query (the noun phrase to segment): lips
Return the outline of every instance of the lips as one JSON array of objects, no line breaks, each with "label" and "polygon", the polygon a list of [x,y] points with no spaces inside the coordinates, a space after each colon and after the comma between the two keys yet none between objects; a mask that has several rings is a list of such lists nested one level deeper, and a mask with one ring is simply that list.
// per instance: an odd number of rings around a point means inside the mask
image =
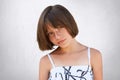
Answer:
[{"label": "lips", "polygon": [[58,44],[62,44],[66,39],[62,39],[64,40],[60,40],[58,43]]}]

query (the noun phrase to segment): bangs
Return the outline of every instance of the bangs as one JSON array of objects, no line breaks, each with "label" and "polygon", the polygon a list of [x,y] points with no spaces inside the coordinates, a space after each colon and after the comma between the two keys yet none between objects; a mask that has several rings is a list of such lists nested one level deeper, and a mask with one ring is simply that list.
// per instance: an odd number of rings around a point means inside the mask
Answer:
[{"label": "bangs", "polygon": [[49,25],[53,27],[54,28],[64,27],[67,26],[65,23],[66,22],[64,18],[66,17],[60,14],[64,14],[62,12],[58,11],[56,13],[56,9],[54,13],[54,11],[50,11],[48,14],[47,16],[46,14],[45,22],[46,26]]},{"label": "bangs", "polygon": [[62,28],[66,26],[65,24],[59,21],[54,21],[50,20],[52,21],[48,20],[45,22],[46,28],[48,25],[54,28]]}]

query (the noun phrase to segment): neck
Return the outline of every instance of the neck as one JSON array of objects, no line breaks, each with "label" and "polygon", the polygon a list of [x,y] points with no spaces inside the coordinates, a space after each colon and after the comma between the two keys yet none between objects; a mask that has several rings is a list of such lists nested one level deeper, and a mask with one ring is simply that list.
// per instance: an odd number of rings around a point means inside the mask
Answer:
[{"label": "neck", "polygon": [[64,48],[60,48],[59,46],[60,51],[62,51],[64,53],[69,53],[79,50],[83,47],[79,42],[74,39],[73,39],[70,44],[66,47]]}]

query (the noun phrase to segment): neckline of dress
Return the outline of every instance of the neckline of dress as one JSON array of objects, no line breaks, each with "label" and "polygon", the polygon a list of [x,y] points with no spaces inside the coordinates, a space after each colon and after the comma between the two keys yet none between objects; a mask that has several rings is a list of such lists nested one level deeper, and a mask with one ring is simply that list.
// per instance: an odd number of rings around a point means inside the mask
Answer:
[{"label": "neckline of dress", "polygon": [[50,72],[55,69],[59,68],[68,67],[89,67],[91,70],[91,66],[89,65],[72,65],[68,66],[60,66],[52,67],[50,70]]}]

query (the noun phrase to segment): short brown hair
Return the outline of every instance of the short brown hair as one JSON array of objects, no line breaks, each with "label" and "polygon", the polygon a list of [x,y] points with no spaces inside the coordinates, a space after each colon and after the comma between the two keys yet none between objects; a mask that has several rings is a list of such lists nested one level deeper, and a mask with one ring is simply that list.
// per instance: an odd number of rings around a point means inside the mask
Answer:
[{"label": "short brown hair", "polygon": [[73,38],[78,34],[78,28],[74,19],[70,12],[64,7],[60,5],[55,5],[53,6],[49,6],[46,8],[44,10],[41,15],[39,19],[37,31],[37,39],[39,47],[42,51],[46,50],[50,50],[53,49],[54,44],[50,41],[48,36],[47,33],[47,24],[50,24],[52,27],[57,28],[59,26],[65,27],[69,33]]}]

